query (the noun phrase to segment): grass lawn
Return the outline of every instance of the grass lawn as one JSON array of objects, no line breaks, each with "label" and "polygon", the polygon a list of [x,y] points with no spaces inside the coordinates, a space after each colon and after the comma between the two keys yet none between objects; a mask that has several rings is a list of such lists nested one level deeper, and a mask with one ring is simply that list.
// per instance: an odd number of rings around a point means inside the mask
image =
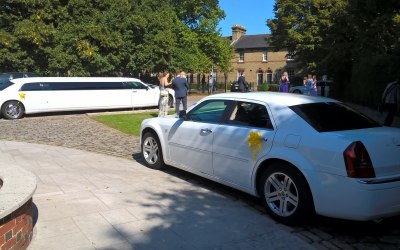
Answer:
[{"label": "grass lawn", "polygon": [[[107,115],[103,115],[89,116],[93,119],[107,126],[111,127],[129,135],[138,136],[140,135],[140,128],[141,122],[145,119],[149,118],[158,117],[158,111],[153,111],[151,112],[147,112],[131,114],[123,114]],[[173,114],[175,110],[171,110],[167,113]]]}]

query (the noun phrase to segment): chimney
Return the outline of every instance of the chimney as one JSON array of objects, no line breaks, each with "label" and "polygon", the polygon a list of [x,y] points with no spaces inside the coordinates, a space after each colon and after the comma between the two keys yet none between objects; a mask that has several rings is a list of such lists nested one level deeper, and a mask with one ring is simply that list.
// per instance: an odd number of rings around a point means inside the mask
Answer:
[{"label": "chimney", "polygon": [[237,24],[234,24],[232,27],[232,40],[234,41],[238,40],[241,36],[246,34],[246,30],[245,27]]}]

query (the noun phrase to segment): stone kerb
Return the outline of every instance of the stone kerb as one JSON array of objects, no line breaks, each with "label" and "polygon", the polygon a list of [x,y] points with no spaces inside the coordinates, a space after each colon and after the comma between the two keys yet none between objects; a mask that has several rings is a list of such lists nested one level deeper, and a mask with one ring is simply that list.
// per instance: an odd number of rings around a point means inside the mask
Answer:
[{"label": "stone kerb", "polygon": [[25,170],[14,165],[15,166],[2,167],[0,170],[0,193],[0,250],[19,249],[26,249],[31,241],[32,237],[33,224],[32,217],[32,197],[36,189],[36,176]]}]

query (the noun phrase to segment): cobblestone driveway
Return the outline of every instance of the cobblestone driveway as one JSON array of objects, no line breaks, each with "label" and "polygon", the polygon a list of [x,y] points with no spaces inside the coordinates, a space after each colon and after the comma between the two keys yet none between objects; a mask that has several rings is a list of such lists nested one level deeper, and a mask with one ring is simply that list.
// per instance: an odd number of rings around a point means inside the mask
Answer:
[{"label": "cobblestone driveway", "polygon": [[[139,138],[127,135],[98,123],[85,114],[70,114],[66,115],[33,116],[18,120],[8,120],[0,119],[0,140],[20,141],[53,145],[82,149],[132,159],[141,160],[140,153]],[[302,227],[286,227],[291,232],[298,235],[310,244],[320,249],[400,249],[400,217],[392,218],[377,224],[372,222],[353,222],[327,218],[318,216],[312,221]],[[199,185],[212,189],[233,199],[239,199],[258,210],[258,211],[265,212],[256,198],[193,175],[174,169],[169,169],[168,172],[177,176],[184,176]]]}]

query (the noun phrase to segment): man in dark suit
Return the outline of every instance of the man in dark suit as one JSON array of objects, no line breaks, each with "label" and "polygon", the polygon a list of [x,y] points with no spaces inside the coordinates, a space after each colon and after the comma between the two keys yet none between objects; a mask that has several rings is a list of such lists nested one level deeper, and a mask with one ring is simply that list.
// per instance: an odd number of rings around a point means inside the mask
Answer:
[{"label": "man in dark suit", "polygon": [[247,90],[247,84],[245,80],[244,74],[242,73],[238,79],[239,89],[240,92],[246,92]]},{"label": "man in dark suit", "polygon": [[175,104],[176,113],[179,117],[179,109],[180,103],[182,100],[183,110],[186,111],[187,109],[187,96],[189,88],[186,77],[185,72],[181,71],[178,75],[172,82],[173,88],[175,90],[176,106]]}]

